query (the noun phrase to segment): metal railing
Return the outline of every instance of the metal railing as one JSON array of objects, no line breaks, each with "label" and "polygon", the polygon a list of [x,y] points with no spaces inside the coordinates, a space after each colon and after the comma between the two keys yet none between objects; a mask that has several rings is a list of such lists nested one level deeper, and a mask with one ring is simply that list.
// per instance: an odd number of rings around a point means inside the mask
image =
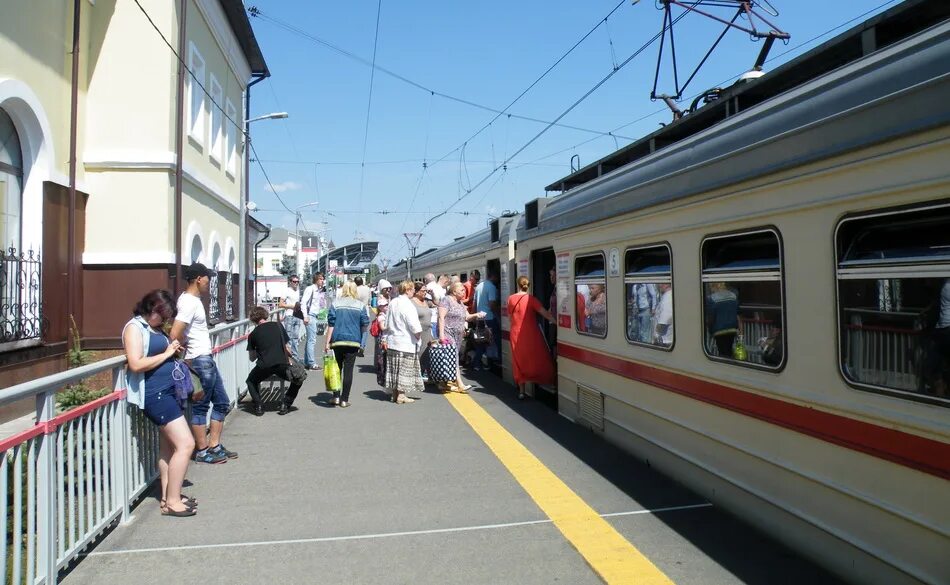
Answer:
[{"label": "metal railing", "polygon": [[[56,584],[59,572],[117,520],[128,521],[131,507],[158,477],[157,460],[159,445],[158,428],[147,420],[138,408],[128,404],[124,380],[125,356],[120,356],[0,390],[0,405],[32,397],[36,400],[37,423],[30,429],[0,441],[0,493],[5,495],[0,518],[8,533],[0,543],[0,572],[9,584]],[[214,360],[222,376],[232,407],[240,400],[245,378],[253,365],[247,358],[246,341],[253,324],[246,320],[211,329]],[[58,415],[55,410],[55,395],[63,388],[103,374],[111,373],[113,393]]]},{"label": "metal railing", "polygon": [[32,250],[24,252],[11,248],[7,250],[0,250],[0,344],[30,340],[39,340],[42,334],[42,293],[41,284],[42,264],[39,254]]},{"label": "metal railing", "polygon": [[846,309],[842,335],[844,365],[849,375],[856,382],[915,392],[922,390],[927,351],[924,321],[921,311],[901,313],[866,310]]}]

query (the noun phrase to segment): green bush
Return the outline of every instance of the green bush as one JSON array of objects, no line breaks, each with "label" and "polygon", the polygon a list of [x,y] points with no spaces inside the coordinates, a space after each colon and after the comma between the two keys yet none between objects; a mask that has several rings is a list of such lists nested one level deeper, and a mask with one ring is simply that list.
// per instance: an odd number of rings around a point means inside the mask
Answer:
[{"label": "green bush", "polygon": [[[67,411],[97,399],[109,393],[108,389],[95,390],[87,387],[85,380],[81,382],[67,386],[57,394],[56,400],[59,411]],[[72,343],[67,353],[67,364],[70,369],[83,366],[95,361],[96,352],[82,350],[81,339],[74,318],[70,314],[70,335],[72,339]]]}]

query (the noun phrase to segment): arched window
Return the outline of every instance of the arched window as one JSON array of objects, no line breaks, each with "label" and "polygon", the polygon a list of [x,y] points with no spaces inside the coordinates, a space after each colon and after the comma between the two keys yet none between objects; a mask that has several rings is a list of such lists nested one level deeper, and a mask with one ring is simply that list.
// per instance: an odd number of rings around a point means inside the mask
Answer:
[{"label": "arched window", "polygon": [[192,239],[191,246],[191,251],[190,255],[191,259],[191,263],[199,262],[201,258],[203,250],[203,246],[199,235],[195,234]]},{"label": "arched window", "polygon": [[11,118],[6,112],[0,109],[0,250],[12,248],[21,252],[22,194],[23,168],[22,153],[18,134]]}]

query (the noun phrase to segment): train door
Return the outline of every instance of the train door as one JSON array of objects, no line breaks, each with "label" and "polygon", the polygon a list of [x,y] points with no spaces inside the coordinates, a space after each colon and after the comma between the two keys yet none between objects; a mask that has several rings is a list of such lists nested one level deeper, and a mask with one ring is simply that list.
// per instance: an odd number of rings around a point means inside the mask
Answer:
[{"label": "train door", "polygon": [[[551,276],[556,267],[556,259],[554,249],[548,249],[536,250],[531,253],[531,271],[529,276],[531,283],[530,293],[538,299],[544,307],[553,312],[556,307],[556,298],[552,306],[552,300],[555,290],[555,279]],[[556,356],[557,326],[539,317],[539,325],[543,333],[556,368],[557,364]],[[552,387],[540,385],[535,385],[535,399],[557,410],[557,391],[556,386]]]},{"label": "train door", "polygon": [[498,258],[487,259],[486,268],[486,272],[482,277],[487,279],[490,275],[494,275],[494,282],[498,291],[498,310],[494,320],[492,345],[485,354],[489,357],[490,371],[499,377],[503,377],[502,369],[501,334],[501,311],[503,292],[500,287],[501,263]]}]

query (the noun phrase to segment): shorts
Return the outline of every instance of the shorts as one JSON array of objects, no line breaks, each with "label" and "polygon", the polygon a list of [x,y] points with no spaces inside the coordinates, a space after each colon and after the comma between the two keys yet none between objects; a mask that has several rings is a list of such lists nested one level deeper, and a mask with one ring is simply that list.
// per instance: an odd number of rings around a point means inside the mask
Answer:
[{"label": "shorts", "polygon": [[146,388],[144,400],[144,413],[146,417],[158,426],[162,426],[183,416],[183,411],[177,400],[176,393],[174,387],[167,387],[154,390]]}]

